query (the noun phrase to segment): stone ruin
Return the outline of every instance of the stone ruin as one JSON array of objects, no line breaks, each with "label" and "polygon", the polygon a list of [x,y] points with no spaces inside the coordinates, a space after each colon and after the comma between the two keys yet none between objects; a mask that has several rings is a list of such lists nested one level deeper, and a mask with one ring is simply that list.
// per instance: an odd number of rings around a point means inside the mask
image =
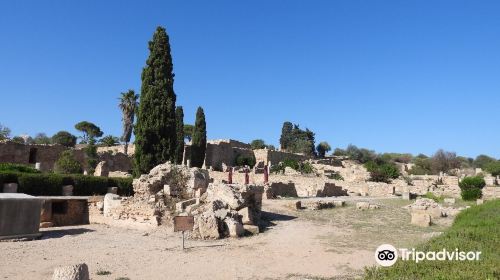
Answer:
[{"label": "stone ruin", "polygon": [[191,215],[195,217],[195,225],[193,231],[189,233],[192,238],[213,239],[229,236],[234,237],[242,236],[246,233],[259,234],[259,227],[262,203],[263,187],[259,186],[245,185],[211,184],[208,171],[203,169],[165,163],[155,167],[150,172],[133,181],[134,197],[120,197],[115,194],[107,194],[102,204],[96,205],[102,215],[106,218],[150,226],[155,226],[171,224],[175,215]]}]

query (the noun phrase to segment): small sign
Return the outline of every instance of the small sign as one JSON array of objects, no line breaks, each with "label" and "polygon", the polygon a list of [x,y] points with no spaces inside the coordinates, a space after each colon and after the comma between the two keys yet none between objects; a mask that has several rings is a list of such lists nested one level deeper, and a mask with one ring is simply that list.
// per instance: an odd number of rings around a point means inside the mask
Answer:
[{"label": "small sign", "polygon": [[182,232],[186,231],[190,231],[193,229],[194,225],[194,217],[192,216],[175,216],[174,219],[174,232],[177,232],[182,231]]}]

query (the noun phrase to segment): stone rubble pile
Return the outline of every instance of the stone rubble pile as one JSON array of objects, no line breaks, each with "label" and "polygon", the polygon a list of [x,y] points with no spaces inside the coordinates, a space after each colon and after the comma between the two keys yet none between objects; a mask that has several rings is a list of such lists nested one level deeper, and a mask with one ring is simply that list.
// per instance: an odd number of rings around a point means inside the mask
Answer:
[{"label": "stone rubble pile", "polygon": [[206,193],[201,196],[198,203],[191,204],[185,208],[182,214],[195,216],[195,223],[193,231],[190,234],[191,238],[212,239],[217,239],[223,237],[241,237],[247,233],[258,234],[261,215],[263,188],[262,186],[243,185],[233,185],[218,183],[220,184],[210,184]]}]

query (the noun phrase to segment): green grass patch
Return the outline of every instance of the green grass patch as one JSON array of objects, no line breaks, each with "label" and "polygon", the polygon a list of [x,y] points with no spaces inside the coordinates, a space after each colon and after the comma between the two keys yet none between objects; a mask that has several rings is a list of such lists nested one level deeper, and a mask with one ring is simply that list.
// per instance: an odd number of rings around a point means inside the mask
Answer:
[{"label": "green grass patch", "polygon": [[500,279],[500,200],[488,201],[482,205],[472,207],[460,213],[456,218],[452,226],[441,235],[423,244],[417,246],[417,250],[426,252],[431,251],[440,251],[444,249],[450,252],[456,249],[460,251],[482,251],[481,259],[477,261],[423,261],[416,263],[413,261],[403,261],[399,260],[394,266],[388,268],[378,267],[372,267],[365,270],[365,279],[486,279]]}]

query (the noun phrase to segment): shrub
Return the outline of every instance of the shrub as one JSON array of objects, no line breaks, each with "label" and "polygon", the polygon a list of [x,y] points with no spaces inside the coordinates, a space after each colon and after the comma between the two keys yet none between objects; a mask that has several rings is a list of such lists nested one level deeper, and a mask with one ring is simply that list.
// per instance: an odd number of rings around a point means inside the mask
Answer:
[{"label": "shrub", "polygon": [[370,181],[379,182],[383,182],[388,183],[392,180],[390,179],[395,179],[399,177],[401,175],[397,166],[391,163],[386,163],[378,164],[374,161],[370,161],[366,163],[364,165],[366,169],[370,172]]},{"label": "shrub", "polygon": [[55,163],[54,170],[55,173],[64,174],[78,174],[82,173],[82,167],[80,163],[76,160],[72,152],[73,151],[65,150],[67,151],[63,151],[58,159]]},{"label": "shrub", "polygon": [[463,200],[474,200],[482,197],[482,191],[481,189],[486,185],[485,181],[482,177],[478,176],[473,176],[475,177],[466,177],[462,179],[459,183],[459,186],[461,190],[461,195]]},{"label": "shrub", "polygon": [[347,152],[345,150],[340,148],[336,148],[333,153],[334,156],[347,156]]},{"label": "shrub", "polygon": [[50,196],[61,195],[62,191],[62,187],[64,183],[64,177],[56,174],[38,174],[22,173],[18,176],[17,181],[19,185],[18,190],[19,193],[24,193],[37,196]]},{"label": "shrub", "polygon": [[292,159],[286,159],[284,160],[278,164],[271,167],[271,172],[273,173],[277,173],[284,172],[286,167],[292,168],[293,169],[301,173],[305,174],[309,174],[314,173],[314,168],[311,163],[306,161],[304,162],[300,162],[296,160]]},{"label": "shrub", "polygon": [[253,140],[250,144],[252,149],[264,149],[266,146],[265,141],[261,139],[257,139]]},{"label": "shrub", "polygon": [[41,196],[62,195],[62,185],[74,185],[74,195],[88,196],[93,195],[103,195],[107,193],[107,187],[118,187],[118,194],[128,196],[133,195],[132,178],[116,178],[98,177],[82,175],[69,175],[38,173],[25,173],[5,171],[0,173],[0,185],[7,183],[18,183],[19,187],[18,192],[32,195]]},{"label": "shrub", "polygon": [[40,171],[28,165],[19,164],[9,163],[0,163],[0,172],[8,171],[13,172],[32,173],[40,173]]},{"label": "shrub", "polygon": [[255,156],[249,156],[241,155],[241,154],[236,157],[236,165],[239,166],[247,166],[247,165],[252,168],[255,166],[256,162]]},{"label": "shrub", "polygon": [[485,165],[484,169],[488,172],[492,174],[494,176],[499,176],[500,174],[500,161],[494,161],[496,162],[491,162]]}]

